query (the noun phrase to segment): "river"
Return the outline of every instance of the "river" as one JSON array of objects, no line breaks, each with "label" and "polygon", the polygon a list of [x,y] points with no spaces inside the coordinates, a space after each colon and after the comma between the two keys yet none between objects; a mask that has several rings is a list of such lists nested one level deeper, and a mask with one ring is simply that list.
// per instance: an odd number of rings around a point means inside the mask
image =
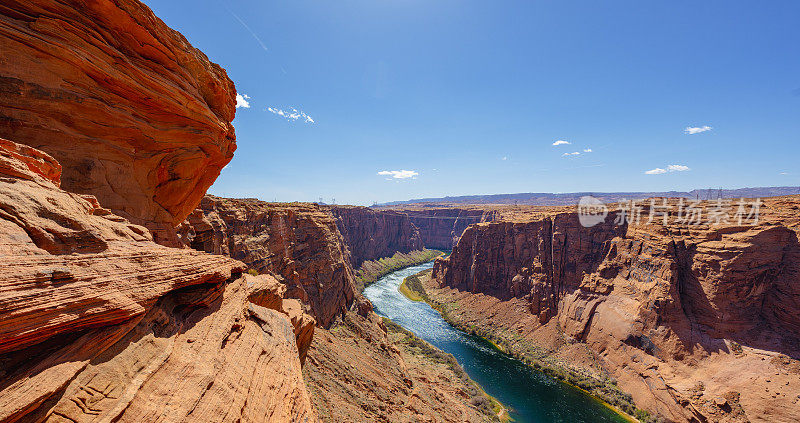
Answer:
[{"label": "river", "polygon": [[518,422],[562,422],[566,423],[587,422],[624,422],[624,419],[581,390],[552,378],[499,351],[482,338],[468,334],[455,328],[446,322],[439,313],[424,302],[413,302],[399,292],[398,287],[406,277],[432,267],[432,261],[424,264],[403,269],[387,275],[365,289],[364,294],[371,301],[378,315],[386,317],[442,350],[453,355],[469,376],[489,394],[508,407],[512,418]]}]

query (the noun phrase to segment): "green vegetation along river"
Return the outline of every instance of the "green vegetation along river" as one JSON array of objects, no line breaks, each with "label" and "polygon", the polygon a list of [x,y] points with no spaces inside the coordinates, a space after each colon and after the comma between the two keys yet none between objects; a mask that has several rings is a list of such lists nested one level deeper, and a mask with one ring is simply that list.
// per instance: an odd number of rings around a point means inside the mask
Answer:
[{"label": "green vegetation along river", "polygon": [[383,277],[365,289],[364,294],[372,302],[377,313],[390,319],[436,347],[454,356],[470,377],[478,383],[489,394],[508,407],[511,417],[518,422],[562,422],[566,423],[589,422],[626,422],[624,418],[581,390],[539,372],[493,347],[489,342],[456,329],[443,320],[438,312],[425,303],[410,301],[398,291],[398,287],[406,277],[432,267],[432,262],[399,270]]}]

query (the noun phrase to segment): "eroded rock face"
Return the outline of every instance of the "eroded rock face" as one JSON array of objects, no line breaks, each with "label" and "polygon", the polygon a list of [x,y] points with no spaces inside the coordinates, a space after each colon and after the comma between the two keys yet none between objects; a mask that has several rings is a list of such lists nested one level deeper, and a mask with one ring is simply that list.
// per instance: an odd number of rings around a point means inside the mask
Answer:
[{"label": "eroded rock face", "polygon": [[285,287],[271,276],[237,278],[245,266],[236,260],[185,249],[168,248],[154,243],[149,232],[100,207],[95,199],[58,189],[58,163],[44,153],[0,139],[0,283],[0,421],[92,422],[97,421],[315,421],[299,368],[309,344],[315,321],[303,313],[296,301],[284,298]]},{"label": "eroded rock face", "polygon": [[364,261],[393,256],[397,252],[407,253],[411,251],[424,249],[419,231],[411,222],[407,214],[390,210],[384,211],[374,210],[366,207],[348,206],[333,206],[329,208],[336,219],[336,224],[347,245],[353,267],[358,268]]},{"label": "eroded rock face", "polygon": [[505,299],[512,297],[524,297],[530,301],[532,311],[545,321],[557,313],[557,305],[564,293],[574,291],[579,285],[582,274],[594,272],[604,255],[610,240],[624,233],[624,228],[613,225],[613,216],[609,216],[604,223],[588,229],[581,227],[575,213],[561,213],[530,222],[513,222],[503,221],[473,225],[467,228],[448,259],[435,261],[434,274],[443,284],[476,293],[486,293]]},{"label": "eroded rock face", "polygon": [[[798,333],[800,309],[800,272],[797,213],[800,197],[767,199],[758,225],[658,225],[615,226],[609,221],[591,228],[581,228],[574,213],[557,213],[526,221],[497,221],[468,227],[449,259],[437,259],[433,272],[440,290],[429,292],[440,301],[457,303],[469,324],[484,325],[502,335],[512,333],[588,373],[613,375],[639,406],[670,421],[742,421],[743,417],[787,422],[800,418],[796,397],[800,394],[800,377],[792,366],[800,356]],[[585,350],[571,348],[574,343],[590,346],[593,356],[587,362]]]},{"label": "eroded rock face", "polygon": [[402,209],[398,210],[408,214],[412,223],[419,229],[420,236],[425,247],[443,250],[451,250],[456,244],[466,228],[471,224],[489,221],[493,219],[494,213],[478,209],[441,208],[431,209]]},{"label": "eroded rock face", "polygon": [[194,249],[228,256],[244,262],[251,268],[261,273],[274,273],[280,276],[288,287],[287,296],[301,300],[307,306],[319,325],[328,327],[336,317],[344,313],[357,297],[353,283],[354,278],[344,241],[329,210],[323,206],[305,203],[269,203],[252,199],[228,199],[208,195],[202,200],[200,208],[190,215],[187,224],[187,243]]},{"label": "eroded rock face", "polygon": [[9,0],[0,9],[0,136],[45,151],[59,161],[63,169],[62,185],[66,191],[95,195],[103,206],[134,223],[144,225],[153,230],[157,242],[167,245],[179,245],[172,229],[193,210],[221,170],[231,159],[236,146],[232,121],[235,111],[235,88],[223,69],[189,44],[182,35],[168,27],[138,0],[23,1]]}]

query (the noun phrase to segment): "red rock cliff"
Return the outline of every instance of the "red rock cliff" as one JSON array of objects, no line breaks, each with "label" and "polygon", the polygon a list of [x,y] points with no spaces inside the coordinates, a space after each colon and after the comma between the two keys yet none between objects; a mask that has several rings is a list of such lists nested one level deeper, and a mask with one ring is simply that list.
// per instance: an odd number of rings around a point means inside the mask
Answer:
[{"label": "red rock cliff", "polygon": [[45,153],[0,139],[0,308],[0,421],[94,422],[191,421],[313,421],[315,417],[300,371],[301,361],[310,344],[314,321],[293,300],[284,299],[283,285],[269,276],[239,278],[245,265],[233,259],[185,249],[168,248],[154,243],[150,232],[100,207],[95,198],[59,190],[59,164]]},{"label": "red rock cliff", "polygon": [[466,229],[447,260],[437,259],[434,268],[434,274],[443,284],[476,293],[480,292],[503,298],[517,297],[526,298],[531,304],[532,311],[545,321],[557,313],[558,303],[565,293],[578,289],[583,273],[594,273],[603,258],[612,239],[625,233],[623,228],[614,225],[612,216],[601,224],[588,229],[581,227],[575,213],[561,213],[528,222],[499,221],[472,225]]},{"label": "red rock cliff", "polygon": [[[570,349],[570,342],[587,345],[595,358],[590,370],[613,375],[639,406],[669,421],[744,421],[748,420],[793,421],[800,419],[797,399],[800,394],[798,331],[800,324],[800,256],[797,213],[799,197],[767,200],[758,225],[644,225],[616,227],[609,222],[588,229],[580,226],[574,213],[554,213],[521,221],[499,221],[469,226],[448,259],[437,259],[433,272],[439,285],[465,292],[488,294],[494,301],[483,301],[480,296],[459,297],[473,308],[464,313],[474,319],[487,318],[487,324],[550,349],[552,354],[580,366],[585,351]],[[513,311],[520,300],[526,304],[526,312]],[[532,326],[519,326],[529,320],[526,315],[534,317]],[[553,333],[568,341],[552,342]],[[499,309],[510,316],[498,318]]]},{"label": "red rock cliff", "polygon": [[406,253],[413,250],[421,250],[425,248],[421,239],[419,231],[411,222],[407,214],[395,211],[380,211],[365,207],[347,206],[332,206],[330,209],[336,220],[336,224],[347,245],[353,267],[358,268],[364,261],[393,256],[397,252]]},{"label": "red rock cliff", "polygon": [[263,273],[271,272],[281,276],[289,288],[286,295],[303,300],[320,325],[327,327],[338,316],[344,313],[352,304],[356,296],[353,284],[353,271],[348,258],[345,243],[337,228],[335,219],[328,208],[308,203],[269,203],[252,199],[228,199],[208,195],[202,200],[200,208],[190,215],[186,227],[190,231],[187,242],[192,248],[216,254],[223,254],[245,262],[249,267]]},{"label": "red rock cliff", "polygon": [[412,223],[418,228],[423,245],[428,248],[444,250],[449,250],[453,248],[464,231],[470,224],[482,222],[491,221],[494,213],[478,209],[441,208],[429,209],[401,209],[397,210],[408,214]]},{"label": "red rock cliff", "polygon": [[157,242],[178,246],[172,229],[193,210],[221,170],[231,159],[236,146],[232,121],[235,111],[235,88],[225,71],[188,43],[182,35],[168,27],[138,0],[106,0],[26,1],[8,0],[0,5],[0,135],[42,150],[57,158],[63,168],[62,187],[68,191],[96,196],[102,205],[137,224],[143,224],[154,231]]}]

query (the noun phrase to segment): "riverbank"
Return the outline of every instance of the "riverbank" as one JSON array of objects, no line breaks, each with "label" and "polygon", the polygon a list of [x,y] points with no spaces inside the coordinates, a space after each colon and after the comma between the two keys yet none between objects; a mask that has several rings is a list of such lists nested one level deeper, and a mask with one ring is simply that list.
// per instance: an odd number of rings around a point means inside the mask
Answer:
[{"label": "riverbank", "polygon": [[433,249],[424,249],[411,251],[407,253],[397,252],[392,256],[364,262],[362,264],[356,272],[355,279],[356,288],[359,292],[363,292],[364,288],[375,282],[382,277],[400,269],[428,262],[445,254],[444,252]]},{"label": "riverbank", "polygon": [[466,392],[470,404],[487,414],[490,409],[499,422],[511,422],[506,407],[495,398],[488,394],[474,381],[469,377],[453,355],[444,352],[418,337],[409,331],[387,318],[382,319],[392,340],[397,344],[403,345],[409,353],[421,358],[425,361],[444,365],[466,385],[471,388]]},{"label": "riverbank", "polygon": [[608,377],[597,377],[569,366],[563,360],[556,358],[557,352],[553,350],[546,350],[521,338],[518,333],[513,333],[507,328],[502,328],[492,320],[482,321],[468,315],[457,301],[450,297],[435,294],[436,287],[430,278],[432,270],[428,269],[404,279],[399,291],[412,301],[423,301],[439,312],[443,319],[455,328],[485,340],[499,351],[509,355],[535,370],[569,385],[587,394],[604,406],[629,422],[651,422],[655,420],[645,411],[637,408],[629,395],[621,391],[614,380]]},{"label": "riverbank", "polygon": [[302,370],[311,401],[320,421],[326,423],[373,421],[432,421],[452,423],[473,422],[500,422],[491,399],[472,382],[461,367],[444,353],[390,322],[373,315],[365,317],[349,310],[330,329],[316,328],[308,357]]}]

